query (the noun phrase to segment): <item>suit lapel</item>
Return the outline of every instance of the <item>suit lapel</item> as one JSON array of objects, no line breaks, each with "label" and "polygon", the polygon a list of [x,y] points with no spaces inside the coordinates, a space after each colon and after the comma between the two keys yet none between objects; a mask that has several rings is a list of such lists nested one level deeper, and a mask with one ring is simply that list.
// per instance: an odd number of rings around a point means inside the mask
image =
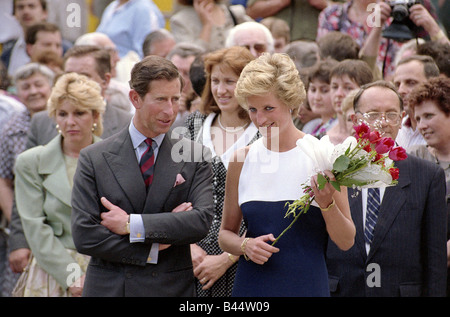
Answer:
[{"label": "suit lapel", "polygon": [[183,153],[183,146],[178,151],[174,146],[178,139],[171,139],[168,132],[164,138],[158,153],[155,164],[153,181],[149,189],[147,199],[144,207],[145,213],[155,213],[160,211],[170,192],[175,183],[176,175],[181,172],[184,165],[185,164],[176,162],[172,156],[179,153],[181,158]]},{"label": "suit lapel", "polygon": [[115,136],[109,151],[102,153],[105,159],[120,186],[134,208],[134,213],[142,213],[144,205],[144,198],[146,195],[145,185],[139,167],[135,153],[127,127]]},{"label": "suit lapel", "polygon": [[69,184],[67,172],[61,147],[61,137],[60,135],[50,141],[47,145],[43,147],[39,164],[39,174],[43,175],[44,180],[43,185],[46,191],[50,193],[55,197],[68,206],[71,207],[71,189]]},{"label": "suit lapel", "polygon": [[364,235],[363,213],[362,208],[362,202],[361,193],[359,189],[348,188],[348,196],[352,219],[356,228],[356,232],[355,243],[360,252],[364,259],[366,258],[366,253]]},{"label": "suit lapel", "polygon": [[373,255],[381,244],[406,200],[406,192],[405,187],[409,186],[411,181],[410,182],[409,169],[405,161],[401,161],[395,163],[400,170],[398,185],[387,187],[384,194],[383,200],[380,207],[378,219],[375,228],[373,241],[369,253],[369,258]]}]

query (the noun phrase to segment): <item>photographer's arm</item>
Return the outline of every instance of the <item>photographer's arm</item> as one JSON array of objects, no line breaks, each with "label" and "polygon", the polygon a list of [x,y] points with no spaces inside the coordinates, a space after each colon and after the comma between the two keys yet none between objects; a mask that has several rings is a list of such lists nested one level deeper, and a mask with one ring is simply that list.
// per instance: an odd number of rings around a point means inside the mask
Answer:
[{"label": "photographer's arm", "polygon": [[414,4],[410,9],[410,14],[409,16],[411,20],[415,25],[423,27],[430,36],[431,40],[445,44],[447,43],[450,44],[448,37],[444,33],[442,29],[441,29],[436,21],[426,8],[420,4]]}]

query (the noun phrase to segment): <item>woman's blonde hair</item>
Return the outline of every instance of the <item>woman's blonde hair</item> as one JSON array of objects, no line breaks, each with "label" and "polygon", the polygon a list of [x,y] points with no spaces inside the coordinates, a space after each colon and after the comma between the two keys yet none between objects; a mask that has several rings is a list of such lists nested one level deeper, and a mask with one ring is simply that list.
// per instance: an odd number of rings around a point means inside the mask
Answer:
[{"label": "woman's blonde hair", "polygon": [[67,100],[75,104],[81,110],[88,111],[92,111],[94,117],[98,115],[97,127],[95,128],[93,133],[98,136],[101,136],[103,132],[102,115],[105,111],[106,104],[101,93],[101,86],[96,82],[83,75],[75,73],[68,73],[59,77],[53,88],[47,104],[47,109],[50,117],[56,118],[56,114],[63,100]]},{"label": "woman's blonde hair", "polygon": [[293,116],[297,116],[300,107],[306,98],[306,92],[298,71],[292,59],[286,53],[277,53],[273,54],[266,53],[249,63],[243,70],[237,83],[235,93],[236,97],[241,105],[248,110],[247,98],[251,96],[264,95],[272,91],[277,97],[281,101],[291,110]]}]

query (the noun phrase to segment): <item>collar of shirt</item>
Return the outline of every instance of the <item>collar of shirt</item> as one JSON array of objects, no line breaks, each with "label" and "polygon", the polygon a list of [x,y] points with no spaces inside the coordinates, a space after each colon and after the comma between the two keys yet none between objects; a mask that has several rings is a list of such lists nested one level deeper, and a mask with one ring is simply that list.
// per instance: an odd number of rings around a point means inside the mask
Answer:
[{"label": "collar of shirt", "polygon": [[[134,124],[132,119],[129,127],[129,131],[133,146],[138,161],[139,163],[140,158],[147,148],[147,146],[144,142],[147,138],[147,137],[137,130]],[[153,139],[156,143],[158,145],[154,149],[155,161],[162,142],[165,136],[165,134],[161,134],[151,139]]]}]

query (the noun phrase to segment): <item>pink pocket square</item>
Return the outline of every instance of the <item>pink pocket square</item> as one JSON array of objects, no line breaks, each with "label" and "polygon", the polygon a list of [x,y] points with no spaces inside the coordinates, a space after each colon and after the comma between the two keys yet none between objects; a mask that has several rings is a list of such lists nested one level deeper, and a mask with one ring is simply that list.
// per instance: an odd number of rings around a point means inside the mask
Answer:
[{"label": "pink pocket square", "polygon": [[175,183],[173,187],[175,187],[185,182],[185,180],[181,174],[177,174]]}]

